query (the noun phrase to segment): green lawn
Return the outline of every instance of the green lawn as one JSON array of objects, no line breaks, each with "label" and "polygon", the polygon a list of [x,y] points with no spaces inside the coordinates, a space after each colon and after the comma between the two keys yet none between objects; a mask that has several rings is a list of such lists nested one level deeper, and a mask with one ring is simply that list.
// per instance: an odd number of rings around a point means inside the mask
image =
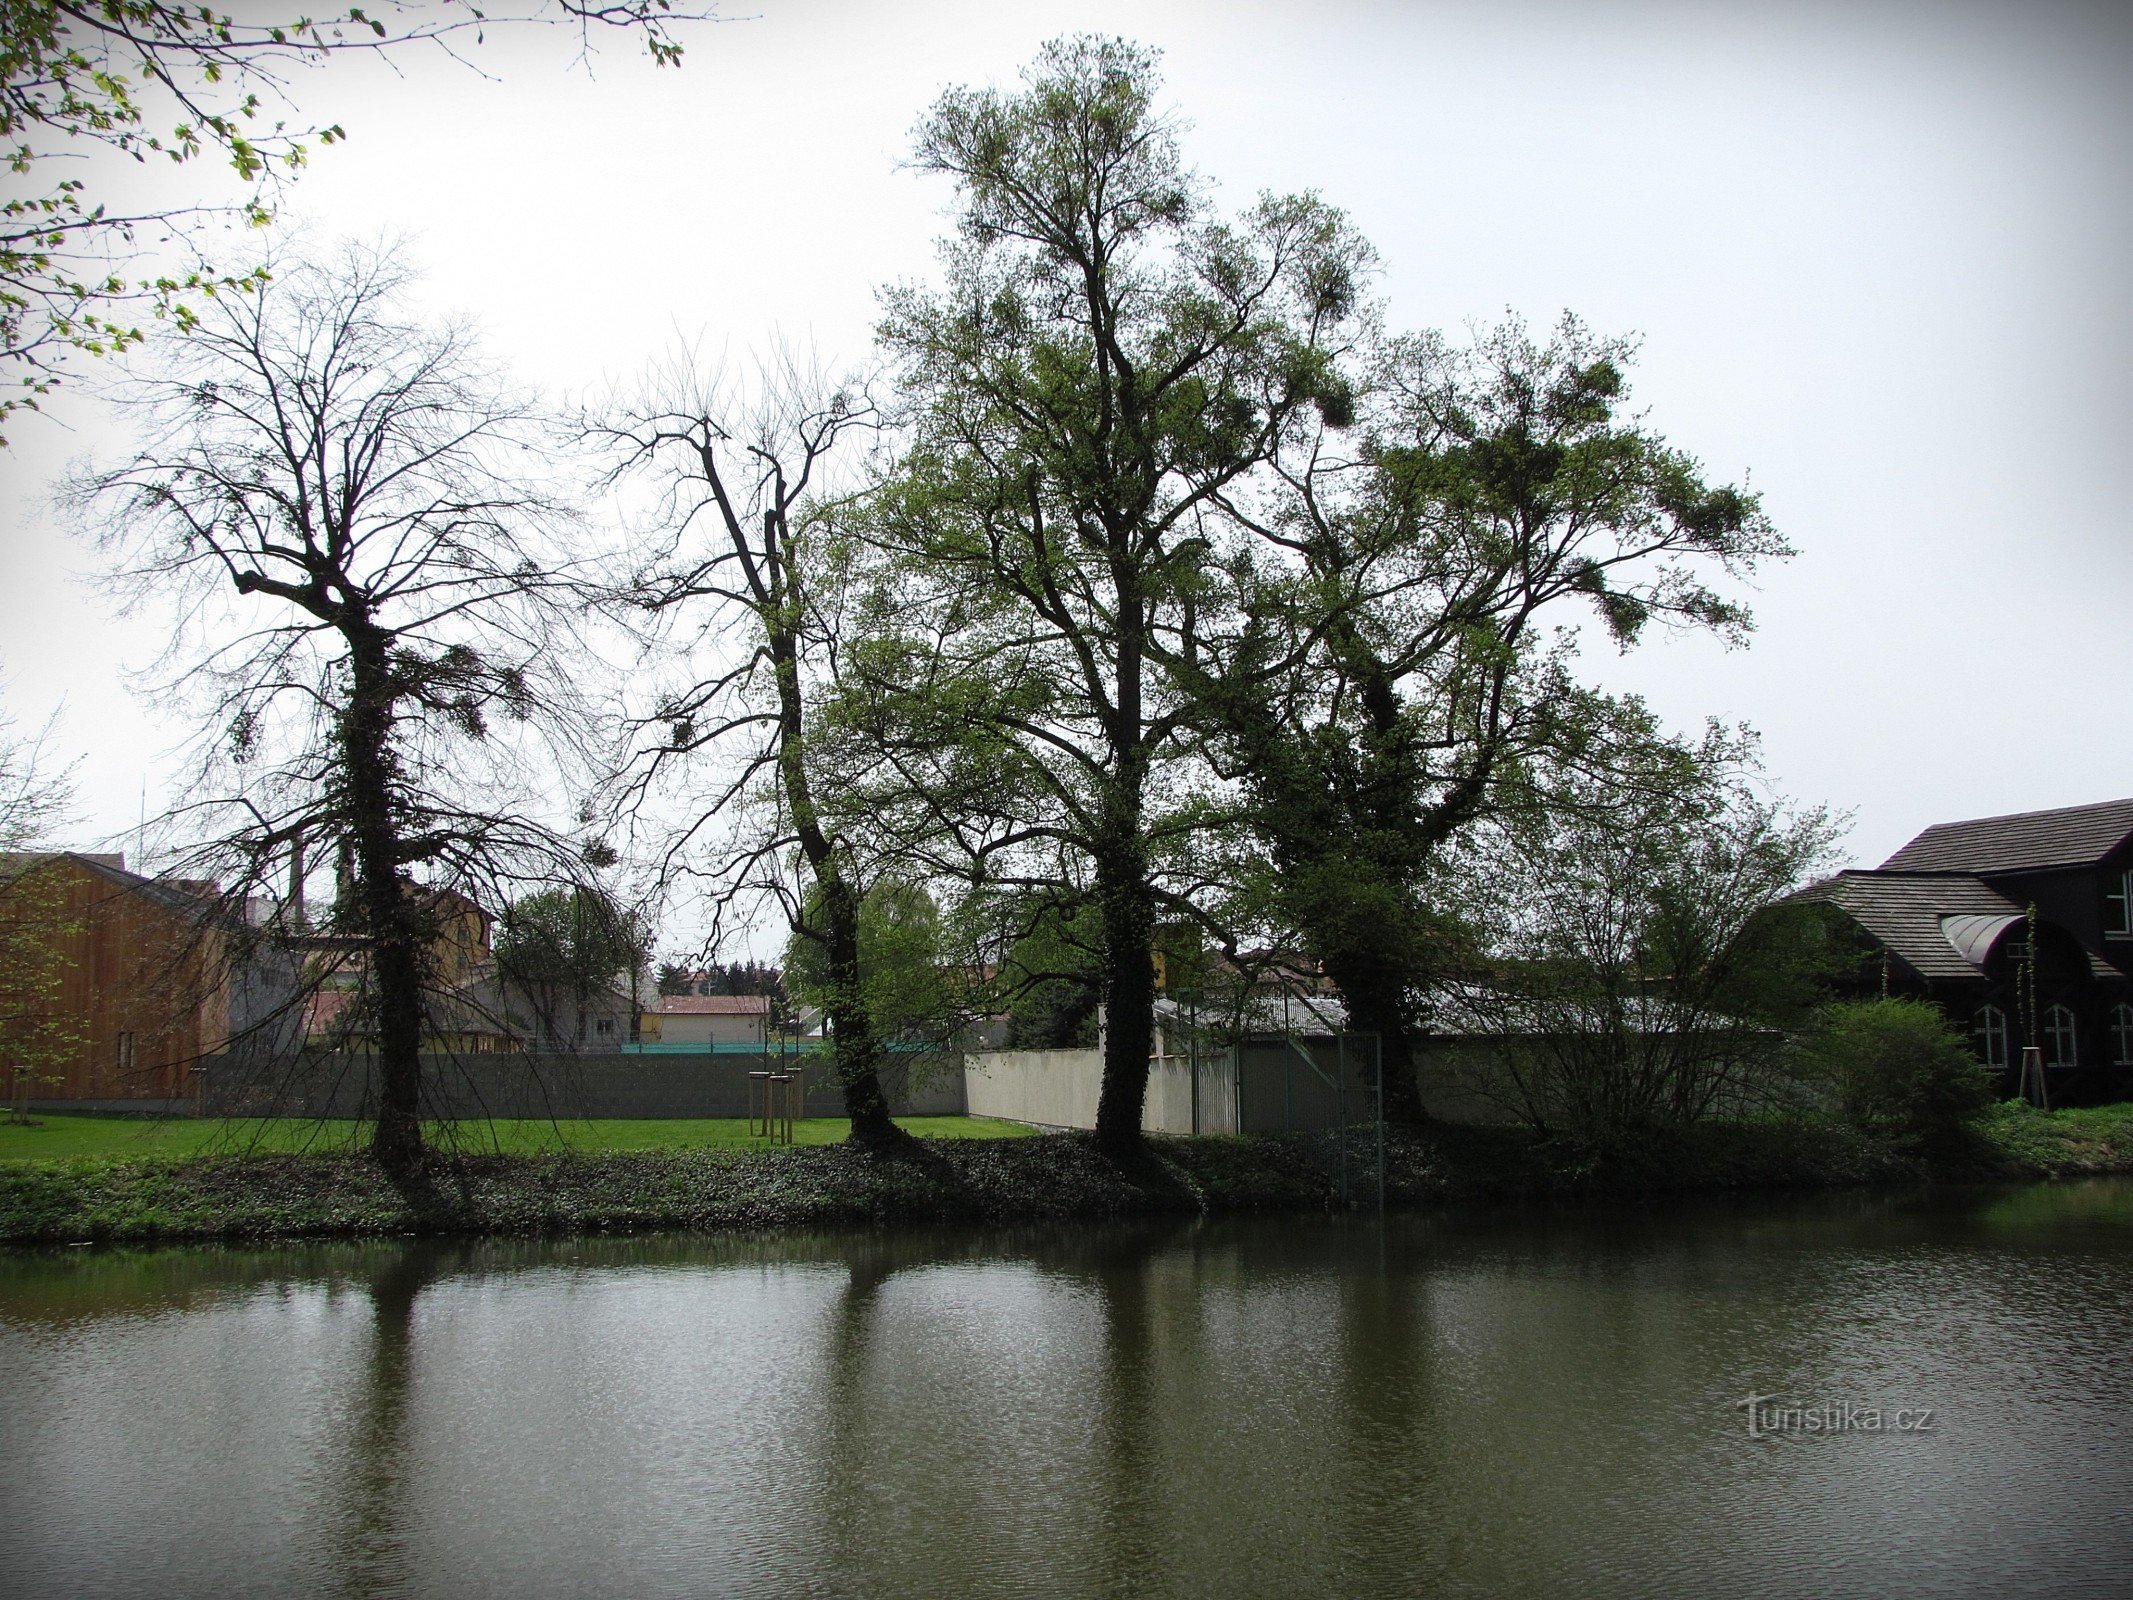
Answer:
[{"label": "green lawn", "polygon": [[[0,1122],[0,1160],[181,1158],[200,1154],[346,1150],[367,1140],[368,1126],[354,1122],[277,1119],[151,1121],[125,1118],[54,1114],[40,1117],[38,1126],[22,1127]],[[563,1149],[599,1151],[707,1148],[767,1149],[766,1140],[748,1137],[746,1119],[710,1119],[550,1121],[505,1119],[430,1125],[435,1143],[465,1150],[525,1153]],[[999,1138],[1029,1135],[1034,1129],[985,1117],[899,1117],[898,1124],[922,1138]],[[810,1118],[793,1124],[797,1144],[824,1145],[843,1139],[850,1129],[846,1118]]]},{"label": "green lawn", "polygon": [[2088,1172],[2124,1172],[2133,1161],[2133,1103],[2040,1112],[2020,1102],[2010,1101],[1992,1108],[1978,1125],[1986,1138],[2006,1156],[2043,1171],[2066,1175]]}]

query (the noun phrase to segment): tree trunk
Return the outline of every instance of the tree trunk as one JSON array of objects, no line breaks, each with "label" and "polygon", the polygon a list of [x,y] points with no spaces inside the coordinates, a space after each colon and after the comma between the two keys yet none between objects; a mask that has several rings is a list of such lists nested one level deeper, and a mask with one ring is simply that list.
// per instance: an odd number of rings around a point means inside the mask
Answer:
[{"label": "tree trunk", "polygon": [[833,1033],[833,1061],[843,1093],[853,1142],[878,1147],[898,1144],[907,1137],[893,1122],[878,1071],[881,1049],[860,986],[858,918],[858,897],[832,864],[818,881],[829,954],[830,1002],[827,1010]]},{"label": "tree trunk", "polygon": [[1351,1025],[1377,1038],[1383,1086],[1383,1110],[1387,1123],[1420,1127],[1430,1120],[1421,1100],[1415,1068],[1416,1031],[1405,1004],[1405,985],[1400,974],[1380,964],[1336,955],[1326,958],[1325,969],[1340,993]]},{"label": "tree trunk", "polygon": [[381,1167],[404,1174],[418,1167],[425,1151],[421,1123],[422,945],[416,912],[400,876],[398,833],[393,812],[392,692],[385,635],[361,625],[350,628],[351,696],[339,726],[347,827],[352,844],[356,900],[369,949],[369,977],[376,1024],[378,1102],[372,1150]]},{"label": "tree trunk", "polygon": [[[765,618],[779,699],[778,762],[780,777],[803,857],[816,884],[830,962],[830,1002],[826,1009],[833,1035],[833,1057],[855,1142],[879,1148],[903,1143],[910,1137],[892,1121],[878,1072],[880,1048],[861,986],[859,964],[859,895],[843,874],[832,837],[825,829],[813,798],[804,757],[805,730],[798,660],[798,634]],[[783,548],[783,528],[775,512],[765,512],[765,552]]]},{"label": "tree trunk", "polygon": [[1099,1147],[1114,1158],[1134,1155],[1142,1148],[1142,1117],[1153,1043],[1155,990],[1151,951],[1154,916],[1137,826],[1114,832],[1114,849],[1098,859],[1097,875],[1104,944],[1106,1025],[1096,1133]]}]

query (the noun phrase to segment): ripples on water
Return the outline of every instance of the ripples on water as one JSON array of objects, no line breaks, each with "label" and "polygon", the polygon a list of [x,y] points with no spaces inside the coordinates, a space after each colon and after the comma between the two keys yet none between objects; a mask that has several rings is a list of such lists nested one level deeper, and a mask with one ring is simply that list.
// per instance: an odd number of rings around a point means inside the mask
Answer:
[{"label": "ripples on water", "polygon": [[[2099,1183],[1927,1200],[1888,1197],[1363,1220],[1286,1219],[1065,1231],[63,1252],[0,1258],[0,1590],[27,1595],[1305,1595],[2128,1594],[2133,1580],[2133,1186]],[[1750,1436],[1738,1399],[1755,1392],[1800,1406],[1932,1407],[1932,1431]]]}]

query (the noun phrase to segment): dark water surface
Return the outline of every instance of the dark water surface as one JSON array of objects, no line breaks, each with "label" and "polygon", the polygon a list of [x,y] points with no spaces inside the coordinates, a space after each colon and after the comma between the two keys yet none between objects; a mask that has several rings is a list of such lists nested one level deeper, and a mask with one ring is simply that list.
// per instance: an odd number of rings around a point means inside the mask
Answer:
[{"label": "dark water surface", "polygon": [[[1289,1219],[1079,1230],[63,1252],[0,1257],[0,1591],[10,1595],[1516,1595],[2133,1595],[2133,1186],[2102,1182],[2001,1193],[1340,1220]],[[1750,1393],[1851,1425],[1749,1436]]]}]

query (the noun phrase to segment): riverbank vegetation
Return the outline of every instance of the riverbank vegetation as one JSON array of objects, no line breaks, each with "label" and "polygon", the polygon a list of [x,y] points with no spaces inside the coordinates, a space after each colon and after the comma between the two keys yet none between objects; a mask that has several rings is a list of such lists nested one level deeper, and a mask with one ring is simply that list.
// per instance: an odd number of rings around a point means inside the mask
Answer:
[{"label": "riverbank vegetation", "polygon": [[[394,1176],[358,1147],[292,1152],[91,1155],[0,1161],[0,1238],[19,1243],[409,1234],[561,1234],[966,1221],[1105,1220],[1134,1215],[1371,1209],[1378,1204],[1374,1135],[1156,1138],[1137,1159],[1111,1160],[1088,1135],[1041,1134],[975,1119],[908,1119],[919,1141],[885,1153],[830,1139],[844,1131],[828,1118],[813,1127],[822,1143],[783,1149],[738,1146],[721,1125],[666,1124],[674,1143],[653,1143],[645,1123],[610,1123],[600,1145],[539,1146],[521,1129],[502,1134],[507,1150],[434,1158],[417,1174]],[[1664,1195],[1926,1183],[1937,1177],[1994,1182],[2133,1171],[2133,1106],[2045,1113],[2011,1103],[1982,1118],[1962,1156],[1940,1165],[1838,1121],[1712,1122],[1662,1130],[1634,1143],[1603,1147],[1540,1137],[1517,1127],[1386,1130],[1384,1203],[1394,1208],[1598,1195]]]}]

